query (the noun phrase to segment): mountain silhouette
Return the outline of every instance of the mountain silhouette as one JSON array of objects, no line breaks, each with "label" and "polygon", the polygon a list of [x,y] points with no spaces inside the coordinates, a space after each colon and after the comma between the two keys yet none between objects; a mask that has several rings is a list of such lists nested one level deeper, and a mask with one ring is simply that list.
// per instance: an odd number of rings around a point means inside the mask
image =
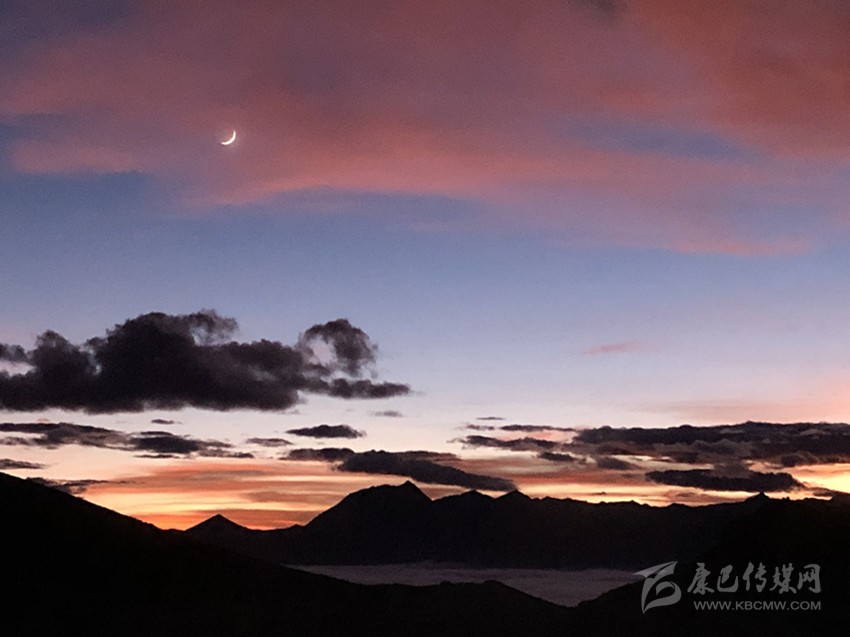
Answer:
[{"label": "mountain silhouette", "polygon": [[[847,635],[850,622],[850,502],[841,496],[828,500],[774,500],[761,493],[741,502],[692,507],[676,504],[658,508],[632,503],[593,504],[567,499],[532,499],[516,491],[495,499],[473,491],[432,501],[410,483],[397,487],[378,487],[354,493],[304,527],[271,531],[254,531],[229,523],[227,535],[217,541],[267,559],[306,563],[373,564],[427,559],[481,566],[568,568],[606,567],[642,569],[676,560],[675,581],[683,598],[675,604],[641,611],[643,580],[624,586],[567,610],[567,634],[652,636],[765,635]],[[790,564],[800,573],[806,565],[819,564],[821,591],[779,592],[773,585],[773,571]],[[763,592],[741,588],[733,593],[717,592],[717,579],[722,568],[732,566],[739,579],[749,563],[766,565],[766,586]],[[713,593],[704,596],[688,591],[699,563],[711,571]],[[790,604],[796,600],[812,605],[809,609],[746,608],[746,602]],[[729,602],[729,607],[696,608],[695,601]],[[201,524],[185,533],[213,542]]]},{"label": "mountain silhouette", "polygon": [[[693,559],[678,561],[675,581],[684,594],[678,603],[641,612],[642,582],[620,587],[575,608],[560,608],[494,582],[414,587],[393,585],[361,586],[286,568],[192,540],[186,533],[164,531],[39,484],[0,473],[0,538],[4,551],[4,576],[0,580],[4,634],[30,636],[119,634],[123,636],[162,635],[288,636],[344,634],[354,635],[527,636],[581,635],[591,637],[625,634],[641,637],[732,635],[847,635],[850,595],[850,504],[845,499],[790,501],[755,497],[738,505],[714,507],[667,507],[659,510],[668,521],[683,515],[690,525],[699,521],[726,520],[714,544]],[[612,520],[610,507],[550,499],[536,500],[514,493],[496,499],[472,492],[432,502],[413,485],[379,487],[352,494],[322,516],[319,529],[328,534],[381,512],[387,521],[399,517],[442,525],[441,517],[478,522],[527,515],[532,535],[549,513],[600,524]],[[798,597],[766,590],[763,600],[803,600],[818,601],[818,608],[800,612],[772,611],[696,610],[687,585],[698,561],[716,573],[726,562],[738,566],[748,562],[820,564],[822,591]],[[279,539],[281,531],[261,532],[248,530],[218,515],[194,528],[198,535]],[[677,545],[645,546],[643,568],[652,564],[657,552],[675,561]],[[615,517],[647,509],[633,504],[614,508]],[[751,600],[756,594],[739,591],[719,600]],[[525,538],[527,531],[504,524],[499,529],[513,532],[512,539]],[[409,522],[395,522],[397,533],[412,533]],[[309,525],[294,530],[293,538],[308,531]],[[607,537],[623,537],[613,527]],[[574,528],[567,535],[582,535]]]},{"label": "mountain silhouette", "polygon": [[[686,561],[677,563],[675,581],[682,591],[683,599],[675,604],[642,612],[640,604],[643,582],[628,585],[608,592],[593,600],[579,604],[570,617],[570,627],[579,634],[629,634],[636,637],[739,635],[763,635],[797,637],[805,635],[844,636],[850,631],[850,514],[850,503],[843,496],[829,500],[773,500],[756,495],[762,505],[731,522],[716,545],[691,562]],[[792,566],[796,574],[812,563],[819,567],[820,592],[813,593],[811,584],[805,584],[797,591],[782,591],[773,580],[775,569]],[[708,582],[715,591],[701,595],[688,592],[698,562],[713,573]],[[744,585],[743,575],[750,563],[766,565],[766,583],[762,591]],[[733,567],[739,585],[734,592],[719,592],[717,584],[718,572],[725,566]],[[729,608],[697,609],[695,600],[728,602]],[[785,604],[781,610],[764,608],[768,604]],[[745,609],[747,603],[762,603],[762,608]],[[797,577],[789,579],[795,589],[799,584]],[[794,602],[810,606],[792,608]]]},{"label": "mountain silhouette", "polygon": [[471,566],[579,569],[588,568],[640,569],[646,565],[669,560],[671,555],[688,561],[715,545],[731,522],[762,507],[770,498],[757,495],[743,502],[692,507],[674,504],[666,507],[653,507],[632,502],[594,504],[568,499],[534,499],[516,491],[494,498],[473,491],[432,501],[409,481],[404,485],[374,487],[351,494],[306,525],[270,531],[255,531],[232,523],[211,525],[209,520],[184,532],[191,537],[272,562],[291,564],[382,564],[427,561],[461,563]]},{"label": "mountain silhouette", "polygon": [[[361,586],[266,563],[197,542],[180,533],[164,531],[40,484],[0,473],[0,544],[4,548],[3,573],[0,583],[3,634],[22,636],[82,635],[163,636],[179,635],[268,636],[337,635],[563,635],[566,610],[491,581],[484,584],[446,584],[428,587],[384,586]],[[204,524],[207,531],[234,530],[228,521],[218,516]]]}]

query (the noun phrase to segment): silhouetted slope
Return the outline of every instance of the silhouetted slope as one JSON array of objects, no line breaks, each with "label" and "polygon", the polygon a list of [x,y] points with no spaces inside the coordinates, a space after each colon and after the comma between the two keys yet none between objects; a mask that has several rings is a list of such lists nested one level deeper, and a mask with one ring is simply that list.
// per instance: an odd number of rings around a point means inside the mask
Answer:
[{"label": "silhouetted slope", "polygon": [[[43,636],[60,635],[335,635],[581,635],[589,637],[620,634],[653,637],[671,635],[846,635],[850,597],[850,507],[841,502],[754,500],[755,506],[729,523],[715,546],[698,557],[714,570],[724,564],[763,560],[768,563],[822,564],[821,610],[805,612],[696,611],[690,595],[675,605],[640,612],[641,583],[617,589],[574,609],[557,608],[491,581],[482,585],[444,585],[419,588],[399,586],[358,586],[261,562],[195,542],[178,533],[166,532],[40,485],[0,473],[0,538],[4,551],[4,568],[0,586],[3,634]],[[497,500],[476,494],[466,494],[443,504],[479,520],[471,511],[486,511],[506,505],[524,510],[536,502],[514,494]],[[330,529],[365,503],[414,502],[415,494],[378,490],[350,499]],[[244,530],[221,517],[204,524],[207,531],[241,534]],[[693,564],[681,560],[675,578],[685,592]],[[680,558],[669,546],[666,560]],[[776,592],[765,599],[782,599]]]},{"label": "silhouetted slope", "polygon": [[[3,634],[16,635],[262,635],[518,635],[564,635],[566,612],[562,609],[492,582],[482,585],[444,585],[422,588],[395,586],[364,587],[256,561],[194,541],[177,532],[165,532],[58,491],[0,473],[0,543],[4,551],[1,591]],[[205,528],[229,529],[227,520],[216,519]]]},{"label": "silhouetted slope", "polygon": [[327,563],[344,563],[353,559],[357,563],[414,561],[434,551],[436,522],[429,498],[410,481],[398,486],[378,486],[365,489],[348,495],[338,504],[319,515],[307,525],[300,536],[293,534],[284,538],[301,551],[301,555],[293,555],[295,561],[303,563],[316,555],[322,555]]},{"label": "silhouetted slope", "polygon": [[[761,507],[733,521],[725,531],[717,545],[706,551],[693,562],[678,562],[675,577],[667,578],[680,586],[684,598],[674,605],[650,609],[644,614],[639,606],[643,582],[621,587],[578,606],[570,619],[571,629],[590,633],[619,634],[626,632],[637,637],[725,635],[777,635],[795,637],[806,635],[850,635],[850,505],[838,498],[831,501],[807,500],[771,500],[761,497]],[[773,591],[773,571],[775,567],[789,564],[795,567],[792,585],[797,586],[797,574],[806,564],[818,564],[820,568],[821,593],[813,593],[807,584],[797,593]],[[696,609],[693,600],[786,602],[786,610]],[[749,563],[766,565],[767,584],[762,592],[744,588],[743,571]],[[713,573],[708,582],[715,592],[701,596],[687,592],[696,569],[697,560]],[[739,577],[739,588],[733,593],[717,592],[717,579],[720,569],[728,565],[735,567],[733,573]],[[819,609],[791,610],[788,604],[804,600],[819,603]],[[669,559],[674,561],[678,557],[671,552]]]},{"label": "silhouetted slope", "polygon": [[[850,624],[850,503],[847,499],[790,501],[770,499],[760,494],[740,503],[693,507],[678,505],[655,509],[633,503],[595,504],[547,498],[536,500],[515,492],[495,499],[473,492],[431,501],[405,487],[382,487],[353,494],[321,516],[321,533],[312,531],[311,526],[262,534],[241,527],[229,537],[248,539],[246,546],[260,537],[272,539],[266,551],[290,550],[285,542],[309,548],[311,558],[332,555],[381,560],[385,555],[416,554],[414,538],[427,535],[422,555],[448,557],[463,562],[521,565],[633,565],[635,571],[671,561],[678,562],[672,581],[678,585],[683,598],[674,605],[640,610],[643,582],[621,587],[567,611],[563,634],[590,636],[628,634],[637,637],[732,635],[847,635]],[[744,589],[701,596],[688,591],[699,561],[713,573],[708,585],[716,589],[720,569],[731,564],[738,578],[749,563],[766,565],[767,586],[763,593]],[[797,574],[806,564],[820,564],[822,592],[781,593],[771,589],[774,568],[793,563]],[[736,609],[735,602],[818,601],[816,610]],[[725,609],[697,609],[694,601],[732,602],[733,606]],[[357,546],[361,528],[382,539]],[[334,547],[324,554],[318,538]],[[397,546],[383,553],[379,547],[397,542]]]},{"label": "silhouetted slope", "polygon": [[692,507],[680,505],[652,507],[631,502],[594,504],[568,499],[532,499],[516,491],[495,499],[473,491],[432,501],[409,481],[403,485],[375,487],[351,494],[305,526],[273,531],[254,531],[240,527],[224,529],[207,527],[205,522],[185,532],[192,537],[278,563],[299,564],[370,564],[426,561],[459,562],[474,566],[496,567],[585,568],[642,568],[647,564],[668,560],[671,553],[689,560],[715,544],[731,521],[760,507],[768,499],[755,497],[740,503]]}]

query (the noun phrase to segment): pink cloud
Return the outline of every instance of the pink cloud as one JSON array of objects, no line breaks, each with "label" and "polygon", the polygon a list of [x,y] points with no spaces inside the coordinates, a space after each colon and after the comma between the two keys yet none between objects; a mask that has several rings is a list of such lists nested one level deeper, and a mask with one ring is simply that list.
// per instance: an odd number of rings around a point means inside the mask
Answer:
[{"label": "pink cloud", "polygon": [[[53,115],[52,125],[29,128],[10,144],[11,163],[18,171],[34,173],[102,173],[136,171],[152,175],[184,201],[200,206],[262,202],[281,194],[316,189],[453,196],[485,202],[481,225],[542,232],[565,241],[748,255],[801,252],[843,225],[850,189],[834,156],[850,129],[850,114],[839,94],[846,56],[845,13],[824,2],[810,9],[779,2],[778,10],[757,12],[746,2],[723,2],[720,9],[698,9],[663,0],[630,4],[625,12],[607,13],[578,2],[411,2],[371,11],[332,0],[302,5],[265,1],[244,12],[225,0],[140,3],[129,17],[105,29],[56,36],[20,50],[13,64],[0,65],[0,120],[14,124],[34,115]],[[632,131],[661,126],[675,135],[718,138],[759,152],[734,156],[676,152],[667,148],[600,144],[607,127]],[[810,218],[794,220],[791,228],[777,229],[763,210],[790,202],[820,210],[817,225]],[[239,131],[238,144],[224,150],[217,141],[233,127]],[[592,121],[591,131],[578,135],[569,124]]]},{"label": "pink cloud", "polygon": [[582,350],[582,354],[591,356],[613,354],[633,353],[645,350],[645,346],[641,343],[636,341],[621,341],[623,342],[605,343]]},{"label": "pink cloud", "polygon": [[844,3],[821,0],[805,3],[781,0],[767,4],[753,0],[722,0],[685,6],[675,0],[653,0],[631,4],[635,18],[651,32],[658,35],[685,60],[700,80],[699,97],[707,106],[707,122],[749,144],[799,157],[823,156],[844,157],[850,130],[850,112],[847,108],[847,75],[850,68],[850,42],[846,36],[850,23],[850,8]]}]

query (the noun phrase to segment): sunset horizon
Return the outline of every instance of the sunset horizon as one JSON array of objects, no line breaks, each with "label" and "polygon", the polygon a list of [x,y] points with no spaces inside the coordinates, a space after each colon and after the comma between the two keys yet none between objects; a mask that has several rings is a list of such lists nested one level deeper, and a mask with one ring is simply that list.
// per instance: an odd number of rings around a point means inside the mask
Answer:
[{"label": "sunset horizon", "polygon": [[739,501],[762,490],[774,497],[822,497],[850,490],[850,325],[847,137],[850,121],[846,98],[849,12],[839,3],[635,0],[427,3],[258,2],[247,11],[226,0],[159,2],[89,0],[75,4],[6,2],[0,47],[0,255],[0,470],[64,488],[94,502],[167,528],[186,528],[217,512],[257,529],[302,524],[355,490],[410,479],[434,497],[475,489],[494,495],[516,489],[531,496],[664,504]]}]

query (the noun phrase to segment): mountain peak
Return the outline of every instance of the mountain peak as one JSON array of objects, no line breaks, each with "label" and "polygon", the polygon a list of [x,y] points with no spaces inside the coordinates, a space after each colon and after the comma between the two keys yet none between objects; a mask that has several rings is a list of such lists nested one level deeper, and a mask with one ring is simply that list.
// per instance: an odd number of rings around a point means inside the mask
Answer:
[{"label": "mountain peak", "polygon": [[430,498],[416,486],[413,482],[408,480],[399,485],[378,485],[361,490],[349,495],[346,499],[352,497],[359,498],[386,498],[410,500],[425,501],[430,501]]},{"label": "mountain peak", "polygon": [[194,531],[201,530],[209,532],[222,531],[246,530],[246,528],[234,522],[221,514],[217,514],[188,529],[188,531]]},{"label": "mountain peak", "polygon": [[416,493],[420,494],[425,495],[412,481],[406,480],[403,484],[396,486],[397,489],[412,493]]},{"label": "mountain peak", "polygon": [[765,503],[771,501],[771,498],[762,491],[757,494],[747,498],[745,501],[753,503]]},{"label": "mountain peak", "polygon": [[533,500],[530,497],[515,489],[497,498],[497,501],[508,502],[527,502]]},{"label": "mountain peak", "polygon": [[465,499],[470,500],[491,500],[491,497],[481,493],[476,490],[470,490],[460,494],[456,497]]},{"label": "mountain peak", "polygon": [[330,520],[334,520],[354,514],[360,516],[367,512],[371,515],[377,515],[379,511],[407,511],[418,510],[431,504],[431,499],[409,480],[400,485],[381,485],[369,487],[350,494],[343,498],[339,503],[315,517],[308,525],[313,528],[327,524]]}]

